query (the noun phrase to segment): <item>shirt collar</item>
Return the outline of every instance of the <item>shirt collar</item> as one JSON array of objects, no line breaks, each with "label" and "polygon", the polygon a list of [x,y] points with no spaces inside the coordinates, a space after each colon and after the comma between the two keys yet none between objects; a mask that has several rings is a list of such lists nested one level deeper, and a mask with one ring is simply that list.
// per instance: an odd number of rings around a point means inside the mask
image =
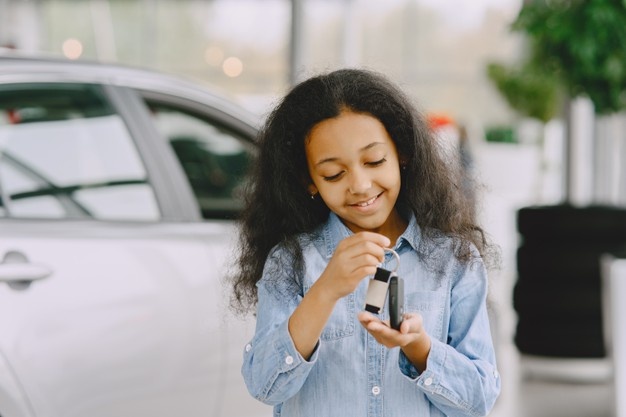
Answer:
[{"label": "shirt collar", "polygon": [[[335,213],[331,212],[327,221],[323,228],[323,236],[327,258],[331,258],[340,241],[354,233],[340,220],[340,219]],[[421,238],[421,230],[416,220],[415,215],[411,212],[408,225],[406,229],[398,239],[395,249],[401,248],[404,244],[409,244],[416,252]]]}]

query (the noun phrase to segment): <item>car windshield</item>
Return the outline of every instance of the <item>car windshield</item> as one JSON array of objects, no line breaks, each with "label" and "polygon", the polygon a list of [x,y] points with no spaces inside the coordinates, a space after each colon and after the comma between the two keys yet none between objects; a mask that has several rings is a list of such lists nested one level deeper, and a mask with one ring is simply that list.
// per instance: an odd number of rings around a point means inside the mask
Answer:
[{"label": "car windshield", "polygon": [[147,175],[129,134],[120,116],[116,114],[106,100],[100,87],[88,84],[17,84],[8,86],[0,86],[0,178],[5,210],[15,217],[47,217],[154,220],[160,216],[155,199],[147,182]]}]

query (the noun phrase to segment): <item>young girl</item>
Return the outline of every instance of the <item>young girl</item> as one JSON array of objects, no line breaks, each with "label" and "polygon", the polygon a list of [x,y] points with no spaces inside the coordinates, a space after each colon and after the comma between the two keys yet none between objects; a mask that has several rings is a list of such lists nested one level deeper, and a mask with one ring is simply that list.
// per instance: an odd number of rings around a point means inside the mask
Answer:
[{"label": "young girl", "polygon": [[[382,76],[369,71],[345,69],[308,79],[291,90],[269,117],[259,136],[259,153],[243,215],[238,274],[234,282],[235,305],[243,309],[256,308],[256,334],[245,350],[242,372],[249,391],[257,399],[274,406],[274,416],[338,417],[391,416],[485,416],[494,404],[500,388],[486,307],[487,281],[483,258],[488,247],[481,229],[474,223],[472,206],[464,199],[458,167],[446,165],[426,122],[400,90]],[[393,270],[404,280],[406,312],[399,332],[389,327],[387,306],[377,315],[363,311],[368,283],[378,266]],[[387,247],[399,254],[398,263]]]}]

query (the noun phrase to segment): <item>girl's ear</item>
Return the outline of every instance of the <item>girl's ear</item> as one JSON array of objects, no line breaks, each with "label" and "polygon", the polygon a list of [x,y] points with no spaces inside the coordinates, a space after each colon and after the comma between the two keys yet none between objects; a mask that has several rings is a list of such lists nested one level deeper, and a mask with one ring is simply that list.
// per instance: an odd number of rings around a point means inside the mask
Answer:
[{"label": "girl's ear", "polygon": [[315,196],[319,192],[316,186],[312,183],[308,185],[307,189],[309,193],[311,196]]}]

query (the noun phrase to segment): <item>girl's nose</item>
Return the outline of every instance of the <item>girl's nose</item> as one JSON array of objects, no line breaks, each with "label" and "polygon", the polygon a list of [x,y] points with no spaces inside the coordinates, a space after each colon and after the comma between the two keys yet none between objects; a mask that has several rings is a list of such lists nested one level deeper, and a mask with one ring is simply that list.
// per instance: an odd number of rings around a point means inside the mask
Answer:
[{"label": "girl's nose", "polygon": [[349,190],[351,194],[362,194],[367,192],[371,187],[372,183],[370,177],[366,173],[361,170],[356,170],[351,173],[350,176]]}]

